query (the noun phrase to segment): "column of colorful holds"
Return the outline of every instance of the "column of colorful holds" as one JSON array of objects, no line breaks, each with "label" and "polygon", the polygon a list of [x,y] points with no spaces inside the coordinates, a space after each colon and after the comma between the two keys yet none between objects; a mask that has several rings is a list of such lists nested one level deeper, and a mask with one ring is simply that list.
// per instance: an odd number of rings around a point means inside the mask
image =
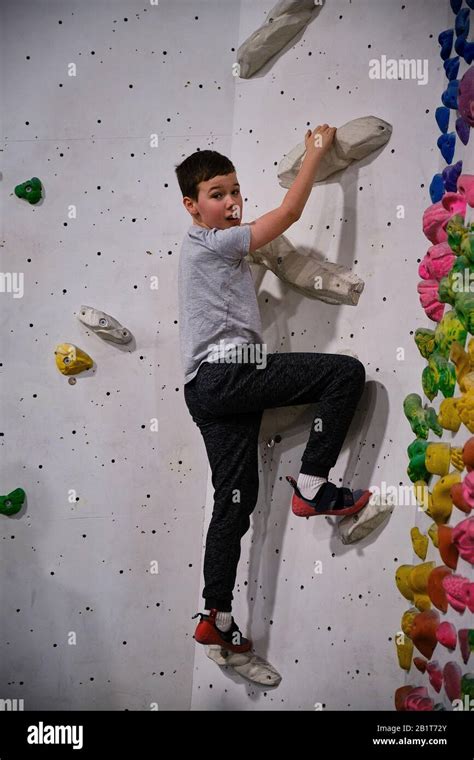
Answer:
[{"label": "column of colorful holds", "polygon": [[[438,695],[442,689],[454,709],[461,709],[474,692],[474,674],[463,671],[474,648],[474,582],[461,573],[456,573],[459,558],[474,567],[474,516],[469,515],[474,506],[474,436],[462,445],[428,441],[430,431],[441,439],[444,430],[458,432],[463,425],[474,434],[474,337],[465,340],[474,333],[474,224],[466,223],[466,210],[474,207],[474,175],[462,174],[462,161],[457,161],[433,177],[430,187],[431,204],[423,214],[423,231],[431,245],[419,266],[420,282],[417,286],[421,305],[429,319],[437,323],[435,329],[419,328],[415,333],[415,342],[426,364],[421,377],[423,392],[431,403],[440,393],[444,396],[437,413],[414,392],[404,399],[404,412],[417,438],[408,446],[408,476],[413,484],[417,502],[431,522],[424,533],[415,525],[410,534],[414,553],[422,560],[420,564],[398,566],[395,585],[411,606],[403,613],[396,645],[400,667],[408,672],[412,664],[428,679],[425,685],[411,684],[398,688],[395,693],[396,710],[445,710],[444,704],[429,694],[429,686]],[[474,67],[468,68],[459,82],[460,55],[468,65],[474,58],[474,43],[468,41],[472,0],[463,8],[463,0],[450,0],[455,19],[454,27],[439,34],[440,52],[448,82],[435,115],[441,134],[437,144],[448,165],[454,158],[457,135],[463,145],[467,145],[474,122]],[[442,667],[433,655],[438,645],[454,655],[459,642],[460,662],[451,659]],[[471,614],[458,631],[452,622],[440,618],[450,609],[459,614]],[[438,551],[442,564],[426,560],[430,540]],[[451,111],[458,111],[454,131],[448,133]],[[458,57],[450,58],[453,45]],[[431,486],[434,475],[438,480]]]}]

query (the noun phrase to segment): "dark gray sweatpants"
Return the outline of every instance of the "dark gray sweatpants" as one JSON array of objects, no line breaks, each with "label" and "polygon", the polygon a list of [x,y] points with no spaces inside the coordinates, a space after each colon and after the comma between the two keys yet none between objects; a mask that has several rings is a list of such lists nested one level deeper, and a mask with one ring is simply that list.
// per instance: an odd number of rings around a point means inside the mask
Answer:
[{"label": "dark gray sweatpants", "polygon": [[250,363],[203,363],[194,379],[184,386],[185,401],[194,421],[202,433],[211,469],[214,492],[214,508],[207,535],[204,563],[205,586],[202,594],[206,609],[216,608],[222,611],[231,611],[236,573],[241,551],[241,539],[250,527],[250,516],[256,505],[259,485],[258,472],[258,436],[263,411],[268,408],[315,403],[315,419],[320,419],[322,424],[312,425],[308,442],[302,457],[301,472],[326,477],[336,462],[365,384],[365,367],[359,360],[346,355],[296,352],[290,353],[266,354],[266,368]]}]

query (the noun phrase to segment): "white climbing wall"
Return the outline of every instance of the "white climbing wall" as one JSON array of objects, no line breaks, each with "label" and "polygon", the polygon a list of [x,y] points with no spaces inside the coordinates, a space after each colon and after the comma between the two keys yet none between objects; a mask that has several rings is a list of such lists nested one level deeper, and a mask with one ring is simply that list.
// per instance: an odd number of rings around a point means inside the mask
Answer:
[{"label": "white climbing wall", "polygon": [[[27,508],[14,517],[0,516],[1,542],[0,699],[24,699],[25,710],[315,710],[392,710],[394,689],[409,681],[398,667],[394,640],[405,604],[393,581],[397,564],[416,562],[408,532],[418,519],[415,506],[399,505],[387,526],[357,546],[343,547],[330,519],[299,520],[290,511],[291,489],[284,476],[297,476],[307,433],[289,435],[271,449],[261,446],[259,500],[243,542],[233,612],[241,628],[283,676],[277,690],[250,685],[238,675],[222,671],[193,640],[196,612],[203,609],[202,549],[213,502],[204,443],[185,406],[178,339],[177,274],[180,245],[191,219],[182,206],[173,166],[199,148],[217,150],[234,160],[244,198],[244,223],[278,206],[285,194],[275,177],[281,157],[320,122],[338,126],[359,116],[375,115],[394,125],[391,140],[385,148],[314,189],[300,221],[286,233],[294,246],[353,269],[366,282],[358,307],[329,305],[297,295],[269,273],[253,268],[268,351],[354,351],[367,368],[367,386],[332,479],[355,487],[408,485],[406,448],[414,437],[402,411],[404,396],[421,390],[422,360],[412,338],[416,327],[433,327],[417,301],[418,264],[429,246],[420,226],[432,176],[445,165],[435,143],[440,133],[433,116],[446,82],[436,37],[453,19],[448,0],[328,0],[316,20],[253,78],[244,81],[231,74],[237,48],[265,19],[273,0],[159,0],[158,6],[140,0],[4,0],[0,5],[2,72],[2,272],[24,272],[24,297],[2,292],[1,494],[22,486],[27,493]],[[134,334],[134,344],[121,348],[101,341],[75,318],[82,303],[110,313]],[[429,81],[369,79],[369,60],[382,57],[429,60]],[[73,385],[55,367],[53,348],[61,342],[72,342],[91,355],[96,365]],[[46,189],[43,202],[33,207],[12,195],[15,185],[37,175]],[[468,174],[474,172],[472,145],[455,154]]]}]

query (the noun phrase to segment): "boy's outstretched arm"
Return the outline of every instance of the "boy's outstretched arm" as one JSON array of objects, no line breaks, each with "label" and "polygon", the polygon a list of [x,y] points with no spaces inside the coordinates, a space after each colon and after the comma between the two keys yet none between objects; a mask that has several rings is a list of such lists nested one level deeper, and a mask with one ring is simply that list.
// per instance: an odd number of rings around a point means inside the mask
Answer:
[{"label": "boy's outstretched arm", "polygon": [[249,224],[251,231],[250,253],[270,242],[282,234],[296,221],[300,218],[311,191],[320,161],[329,148],[333,140],[336,129],[325,124],[317,127],[312,133],[309,129],[305,136],[306,148],[306,154],[298,174],[286,195],[280,207],[265,214]]}]

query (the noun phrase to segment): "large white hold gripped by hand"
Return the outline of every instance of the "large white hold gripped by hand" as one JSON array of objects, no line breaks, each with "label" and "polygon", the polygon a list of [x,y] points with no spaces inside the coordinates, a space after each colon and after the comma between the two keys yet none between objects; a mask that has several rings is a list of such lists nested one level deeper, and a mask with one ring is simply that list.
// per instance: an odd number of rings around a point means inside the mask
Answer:
[{"label": "large white hold gripped by hand", "polygon": [[[366,116],[349,121],[337,129],[332,143],[328,151],[324,155],[318,167],[314,183],[320,182],[336,172],[346,168],[354,161],[363,159],[387,143],[392,135],[392,125],[376,116]],[[303,141],[290,151],[281,161],[278,167],[278,178],[281,186],[287,188],[291,186],[298,173],[306,151],[306,145]]]}]

